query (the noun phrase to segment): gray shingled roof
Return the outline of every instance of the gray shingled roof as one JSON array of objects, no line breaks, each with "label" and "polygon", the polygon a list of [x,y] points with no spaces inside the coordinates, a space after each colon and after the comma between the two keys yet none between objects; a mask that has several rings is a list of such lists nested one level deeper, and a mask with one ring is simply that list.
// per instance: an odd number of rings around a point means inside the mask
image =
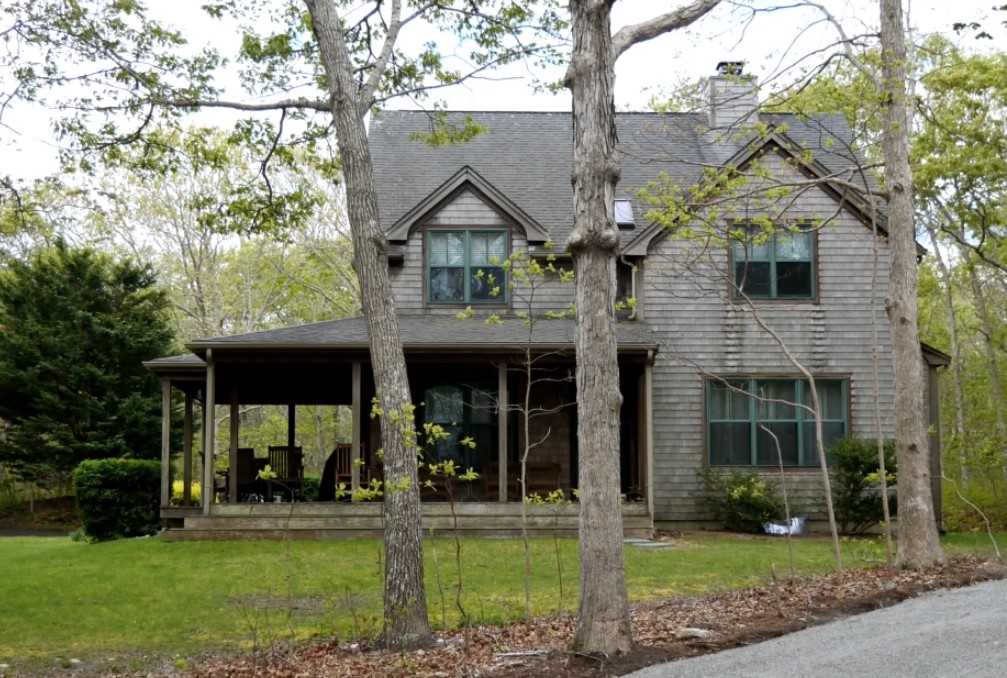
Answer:
[{"label": "gray shingled roof", "polygon": [[[528,343],[528,327],[518,318],[505,318],[502,324],[489,325],[479,318],[461,320],[453,316],[402,314],[399,318],[401,338],[405,349],[452,348],[493,351],[520,349]],[[195,340],[186,346],[199,354],[207,348],[306,349],[368,349],[367,331],[362,316],[243,334]],[[534,323],[531,344],[540,349],[574,347],[574,321],[567,319],[547,319]],[[639,322],[618,323],[619,348],[643,350],[657,347],[658,342],[647,326]]]},{"label": "gray shingled roof", "polygon": [[[556,243],[564,242],[573,225],[571,181],[572,131],[570,114],[553,112],[461,112],[450,114],[459,120],[470,114],[475,122],[489,127],[486,133],[467,143],[434,147],[410,139],[411,134],[431,129],[427,113],[414,111],[382,111],[371,120],[369,137],[379,197],[380,222],[386,230],[467,164],[508,197],[548,232]],[[663,171],[683,186],[691,185],[704,167],[720,166],[744,147],[746,140],[724,139],[707,130],[705,113],[618,113],[617,128],[623,169],[617,197],[633,201],[637,229],[623,232],[623,245],[646,227],[646,208],[635,194]],[[813,151],[815,159],[834,172],[856,165],[848,149],[851,132],[842,116],[827,116],[805,119],[789,114],[760,114],[760,121],[783,128],[788,139]]]}]

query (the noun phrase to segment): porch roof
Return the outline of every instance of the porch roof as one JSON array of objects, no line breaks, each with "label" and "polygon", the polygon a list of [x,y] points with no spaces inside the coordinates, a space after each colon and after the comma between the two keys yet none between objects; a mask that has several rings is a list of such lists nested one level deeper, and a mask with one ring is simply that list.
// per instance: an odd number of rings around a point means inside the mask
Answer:
[{"label": "porch roof", "polygon": [[[519,352],[529,345],[536,351],[573,351],[575,325],[572,319],[540,319],[529,329],[521,318],[501,316],[502,323],[487,324],[484,318],[475,317],[463,320],[445,315],[399,314],[399,325],[403,346],[407,353],[467,353],[494,354]],[[363,317],[349,318],[227,336],[198,339],[186,344],[191,354],[159,358],[143,363],[158,374],[187,373],[203,369],[207,348],[219,352],[259,352],[366,353],[368,349],[368,335]],[[619,352],[623,354],[644,354],[658,349],[659,342],[650,328],[642,322],[617,322]]]},{"label": "porch roof", "polygon": [[[536,350],[572,349],[574,342],[574,322],[569,319],[539,319],[530,330],[520,318],[501,316],[502,323],[487,324],[483,318],[459,319],[453,316],[421,314],[400,314],[398,318],[403,347],[407,350],[420,351],[464,350],[485,353],[520,350],[530,343]],[[194,340],[186,346],[201,358],[207,349],[226,349],[230,348],[364,350],[369,347],[364,317],[349,318],[228,336]],[[617,329],[620,350],[624,352],[656,350],[658,341],[649,328],[639,322],[620,322]]]}]

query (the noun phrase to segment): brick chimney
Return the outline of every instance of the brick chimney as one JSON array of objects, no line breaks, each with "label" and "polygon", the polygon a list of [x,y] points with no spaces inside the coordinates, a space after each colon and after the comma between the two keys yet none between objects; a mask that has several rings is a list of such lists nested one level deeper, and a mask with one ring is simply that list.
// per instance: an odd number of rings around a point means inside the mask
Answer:
[{"label": "brick chimney", "polygon": [[722,130],[756,122],[759,103],[755,77],[744,73],[744,62],[737,61],[733,62],[724,61],[717,64],[717,74],[708,78],[709,125],[711,129]]}]

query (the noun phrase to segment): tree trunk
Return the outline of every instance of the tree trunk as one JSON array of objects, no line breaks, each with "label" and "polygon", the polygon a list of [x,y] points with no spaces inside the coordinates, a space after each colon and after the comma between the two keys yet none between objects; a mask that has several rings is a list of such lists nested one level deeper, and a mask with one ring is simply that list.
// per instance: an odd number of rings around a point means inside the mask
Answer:
[{"label": "tree trunk", "polygon": [[932,242],[942,286],[942,294],[949,331],[955,412],[955,426],[953,434],[959,446],[959,477],[963,488],[967,488],[969,481],[969,474],[963,439],[965,431],[965,415],[964,392],[961,364],[961,350],[957,333],[957,319],[954,305],[952,276],[938,245],[937,229],[928,222],[926,228]]},{"label": "tree trunk", "polygon": [[369,335],[371,359],[379,402],[385,484],[384,504],[385,516],[384,641],[389,648],[402,649],[426,646],[432,642],[425,595],[422,539],[416,453],[405,437],[413,430],[412,406],[404,356],[387,267],[387,242],[379,226],[376,189],[363,117],[338,17],[330,0],[306,0],[328,82],[346,193],[346,205],[354,251],[353,260],[359,283],[362,309]]},{"label": "tree trunk", "polygon": [[913,205],[913,180],[909,164],[906,89],[906,53],[901,0],[880,0],[883,91],[885,118],[882,138],[886,188],[889,192],[888,211],[891,255],[890,296],[887,309],[891,323],[895,380],[894,405],[896,445],[899,478],[898,487],[899,525],[897,567],[919,570],[945,561],[938,539],[931,492],[929,451],[924,414],[925,373],[920,351],[917,305],[918,278]]},{"label": "tree trunk", "polygon": [[994,332],[987,307],[985,293],[969,252],[965,247],[960,247],[963,261],[967,270],[981,327],[982,341],[988,365],[995,423],[1000,447],[1007,438],[1007,424],[1003,410],[1003,392],[998,362],[997,351],[993,336]]},{"label": "tree trunk", "polygon": [[575,651],[608,655],[627,652],[632,645],[628,600],[624,574],[622,520],[619,489],[620,465],[619,419],[621,402],[613,302],[618,233],[611,210],[620,169],[615,147],[616,139],[613,92],[614,70],[610,24],[610,2],[603,0],[574,0],[570,2],[574,45],[565,84],[573,92],[573,176],[575,226],[567,244],[574,260],[576,275],[576,338],[580,512],[580,614],[574,645]]}]

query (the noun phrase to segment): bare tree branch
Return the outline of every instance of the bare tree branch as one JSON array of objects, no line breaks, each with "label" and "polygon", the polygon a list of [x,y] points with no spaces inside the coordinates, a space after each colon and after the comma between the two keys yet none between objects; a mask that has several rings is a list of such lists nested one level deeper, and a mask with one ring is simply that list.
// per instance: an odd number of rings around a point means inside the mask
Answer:
[{"label": "bare tree branch", "polygon": [[612,57],[613,63],[622,54],[634,45],[647,41],[668,32],[688,26],[703,17],[718,5],[721,0],[698,0],[692,4],[637,24],[623,27],[612,37]]}]

